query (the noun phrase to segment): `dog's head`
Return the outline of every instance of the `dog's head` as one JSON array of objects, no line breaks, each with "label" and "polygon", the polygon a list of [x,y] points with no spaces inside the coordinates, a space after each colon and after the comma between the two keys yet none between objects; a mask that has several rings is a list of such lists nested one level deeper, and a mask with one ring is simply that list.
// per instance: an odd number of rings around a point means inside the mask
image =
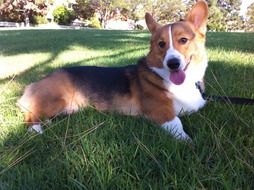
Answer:
[{"label": "dog's head", "polygon": [[170,24],[162,26],[156,22],[150,14],[146,13],[145,17],[147,26],[152,35],[151,38],[151,44],[150,51],[147,57],[147,61],[149,66],[154,69],[161,70],[163,69],[163,74],[168,73],[167,79],[173,83],[179,85],[183,83],[185,79],[185,73],[188,68],[191,64],[199,64],[200,55],[204,50],[206,29],[208,14],[208,7],[206,1],[198,1],[186,16],[184,20]]}]

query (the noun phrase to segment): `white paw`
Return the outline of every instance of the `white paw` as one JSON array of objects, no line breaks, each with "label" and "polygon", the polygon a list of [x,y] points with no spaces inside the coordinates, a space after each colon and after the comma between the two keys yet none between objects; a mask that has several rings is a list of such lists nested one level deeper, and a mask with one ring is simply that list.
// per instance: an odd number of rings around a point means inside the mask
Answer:
[{"label": "white paw", "polygon": [[33,125],[30,127],[28,129],[29,132],[33,132],[34,131],[40,134],[44,133],[43,132],[43,130],[40,124],[37,124]]},{"label": "white paw", "polygon": [[173,120],[166,122],[162,125],[162,128],[169,132],[171,134],[177,139],[187,141],[191,141],[191,139],[188,135],[183,129],[183,127],[181,121],[178,117],[175,117]]},{"label": "white paw", "polygon": [[52,121],[50,119],[46,119],[45,122],[45,124],[49,124],[48,125],[52,124]]}]

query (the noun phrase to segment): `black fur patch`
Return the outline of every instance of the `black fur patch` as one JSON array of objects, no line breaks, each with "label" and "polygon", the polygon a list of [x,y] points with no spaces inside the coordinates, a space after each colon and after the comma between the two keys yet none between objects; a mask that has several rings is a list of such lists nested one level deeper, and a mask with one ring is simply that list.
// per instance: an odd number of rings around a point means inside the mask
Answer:
[{"label": "black fur patch", "polygon": [[114,95],[118,94],[119,95],[128,95],[130,92],[130,80],[129,76],[132,75],[131,73],[135,72],[137,67],[136,65],[130,65],[123,67],[107,67],[85,66],[71,67],[63,68],[62,70],[69,75],[74,85],[84,94],[89,97],[96,97],[96,99],[101,98],[106,99],[110,99]]}]

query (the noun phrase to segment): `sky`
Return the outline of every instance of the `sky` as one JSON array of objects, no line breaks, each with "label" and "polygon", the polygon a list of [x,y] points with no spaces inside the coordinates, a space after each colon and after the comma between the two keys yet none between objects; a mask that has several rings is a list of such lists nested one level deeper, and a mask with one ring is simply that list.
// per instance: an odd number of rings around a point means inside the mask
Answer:
[{"label": "sky", "polygon": [[254,3],[254,0],[242,0],[242,2],[240,14],[244,16],[245,16],[247,9],[247,8],[250,4]]}]

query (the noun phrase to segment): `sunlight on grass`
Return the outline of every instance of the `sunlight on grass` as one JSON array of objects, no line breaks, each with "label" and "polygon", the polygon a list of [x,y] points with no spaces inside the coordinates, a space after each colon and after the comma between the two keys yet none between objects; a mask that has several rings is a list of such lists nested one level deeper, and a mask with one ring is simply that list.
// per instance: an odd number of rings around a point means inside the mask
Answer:
[{"label": "sunlight on grass", "polygon": [[44,62],[45,62],[50,59],[51,55],[51,53],[22,53],[24,54],[20,54],[7,56],[0,55],[0,62],[1,66],[0,73],[0,79],[3,79],[10,76],[19,74],[19,73],[23,72],[36,65],[41,64]]},{"label": "sunlight on grass", "polygon": [[254,53],[246,52],[242,52],[235,50],[231,50],[231,51],[223,49],[224,48],[209,48],[208,52],[209,58],[209,62],[214,61],[218,62],[222,62],[231,65],[249,65],[253,67],[254,69],[254,62],[253,64],[254,57]]},{"label": "sunlight on grass", "polygon": [[133,48],[127,51],[119,49],[118,51],[113,51],[109,49],[107,50],[96,50],[76,45],[74,45],[69,47],[65,50],[58,54],[53,63],[51,66],[68,65],[68,64],[73,65],[88,65],[109,66],[119,66],[123,64],[136,64],[136,59],[132,62],[126,63],[125,59],[133,59],[139,57],[144,56],[144,49],[142,48],[137,48],[131,47]]},{"label": "sunlight on grass", "polygon": [[250,74],[254,71],[254,64],[253,62],[254,58],[254,54],[249,52],[244,52],[233,50],[229,51],[221,48],[210,48],[208,52],[209,56],[209,61],[208,78],[206,75],[207,81],[207,86],[212,88],[211,92],[225,96],[236,96],[254,98],[253,92],[254,90],[254,86],[252,81],[254,80],[254,75]]},{"label": "sunlight on grass", "polygon": [[55,60],[57,62],[62,63],[60,64],[65,64],[79,62],[89,59],[96,58],[94,57],[99,57],[107,55],[110,53],[110,49],[109,51],[95,50],[91,49],[78,45],[73,45],[68,47],[63,51],[58,54]]}]

